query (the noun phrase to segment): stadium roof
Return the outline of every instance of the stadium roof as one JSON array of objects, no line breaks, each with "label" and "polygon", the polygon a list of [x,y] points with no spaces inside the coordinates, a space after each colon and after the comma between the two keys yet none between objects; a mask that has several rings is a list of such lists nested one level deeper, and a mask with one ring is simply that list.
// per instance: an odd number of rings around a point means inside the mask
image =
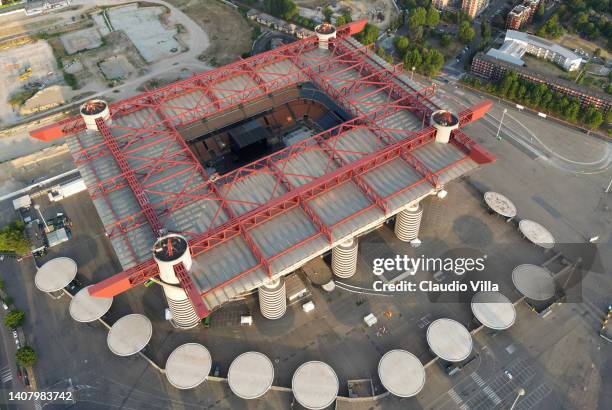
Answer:
[{"label": "stadium roof", "polygon": [[[270,277],[286,274],[347,238],[364,232],[415,201],[436,191],[450,181],[495,158],[459,130],[454,131],[450,144],[434,144],[435,128],[428,126],[430,114],[442,105],[434,96],[435,86],[422,89],[405,75],[349,36],[363,29],[364,20],[341,27],[329,50],[319,48],[317,37],[307,38],[276,49],[110,105],[112,123],[98,122],[99,132],[86,131],[82,119],[75,117],[33,132],[34,137],[47,140],[65,136],[124,271],[91,287],[94,296],[110,297],[139,284],[160,273],[150,251],[156,237],[165,231],[178,232],[188,237],[194,264],[190,271],[178,276],[200,317],[235,296],[260,285]],[[194,124],[236,112],[251,112],[262,99],[305,82],[312,82],[355,118],[222,176],[210,179],[177,130]],[[458,114],[462,126],[483,116],[492,103],[486,102]]]}]

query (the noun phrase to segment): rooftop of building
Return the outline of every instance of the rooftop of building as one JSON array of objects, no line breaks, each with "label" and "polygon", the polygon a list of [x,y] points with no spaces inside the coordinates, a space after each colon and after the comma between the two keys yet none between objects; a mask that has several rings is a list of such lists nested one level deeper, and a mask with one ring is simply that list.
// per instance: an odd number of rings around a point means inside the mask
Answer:
[{"label": "rooftop of building", "polygon": [[581,57],[572,51],[554,42],[524,32],[513,30],[506,30],[505,42],[514,41],[526,43],[534,46],[552,51],[560,55],[569,60],[581,60]]},{"label": "rooftop of building", "polygon": [[481,52],[475,55],[475,59],[480,59],[505,68],[505,69],[533,77],[545,82],[551,84],[580,92],[605,101],[611,101],[610,95],[600,91],[585,88],[571,81],[551,75],[547,75],[539,71],[534,70],[524,66],[514,64],[490,54]]}]

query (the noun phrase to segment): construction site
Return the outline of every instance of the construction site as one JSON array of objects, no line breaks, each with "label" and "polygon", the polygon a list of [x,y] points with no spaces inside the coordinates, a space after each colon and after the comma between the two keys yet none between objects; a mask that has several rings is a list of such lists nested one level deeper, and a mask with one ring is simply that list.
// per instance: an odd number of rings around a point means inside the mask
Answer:
[{"label": "construction site", "polygon": [[[352,37],[366,26],[364,19],[338,28],[326,23],[316,27],[315,35],[114,103],[96,99],[83,104],[78,115],[30,132],[33,138],[48,142],[64,137],[91,199],[82,208],[95,208],[99,233],[90,233],[111,252],[103,265],[81,267],[78,251],[50,254],[36,273],[36,287],[53,295],[80,276],[85,286],[71,294],[70,316],[79,323],[101,321],[108,329],[107,348],[116,356],[140,355],[163,374],[175,389],[194,389],[206,381],[224,381],[235,396],[246,401],[261,398],[271,390],[291,394],[293,402],[306,409],[331,409],[337,401],[391,396],[405,398],[428,394],[428,381],[451,376],[482,359],[475,333],[485,328],[488,335],[505,331],[526,315],[546,316],[580,278],[572,278],[576,263],[556,248],[554,236],[541,224],[521,217],[513,201],[494,190],[465,182],[468,175],[494,163],[497,158],[461,129],[482,118],[494,103],[486,100],[457,113],[436,96],[436,85],[422,87],[405,75],[400,65],[390,65]],[[378,259],[398,255],[486,259],[494,265],[483,272],[463,275],[442,269],[424,270],[387,269],[382,275],[372,273]],[[473,281],[497,284],[460,295],[437,292],[397,295],[390,291],[374,292],[376,281],[395,286],[406,280],[434,283],[439,289]],[[538,376],[523,362],[510,369],[497,394],[480,397],[473,407],[510,404],[518,385]]]}]

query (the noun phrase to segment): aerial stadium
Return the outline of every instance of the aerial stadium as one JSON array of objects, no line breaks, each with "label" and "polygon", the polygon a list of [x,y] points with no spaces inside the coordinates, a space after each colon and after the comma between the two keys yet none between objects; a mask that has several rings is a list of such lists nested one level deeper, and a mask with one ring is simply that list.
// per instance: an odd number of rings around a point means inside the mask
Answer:
[{"label": "aerial stadium", "polygon": [[161,283],[174,324],[187,330],[234,298],[257,289],[262,315],[268,319],[280,319],[287,309],[284,277],[309,261],[331,251],[331,265],[335,277],[350,278],[356,271],[359,237],[394,217],[396,237],[405,243],[417,239],[423,208],[418,202],[433,194],[444,198],[446,184],[496,159],[460,129],[484,116],[492,104],[488,100],[461,112],[449,112],[435,96],[435,85],[423,88],[403,73],[401,65],[390,65],[351,36],[363,30],[365,20],[337,28],[327,23],[317,27],[315,35],[119,102],[91,101],[81,106],[80,114],[31,132],[33,137],[45,141],[65,137],[123,271],[87,288],[92,297],[110,298],[151,280]]}]

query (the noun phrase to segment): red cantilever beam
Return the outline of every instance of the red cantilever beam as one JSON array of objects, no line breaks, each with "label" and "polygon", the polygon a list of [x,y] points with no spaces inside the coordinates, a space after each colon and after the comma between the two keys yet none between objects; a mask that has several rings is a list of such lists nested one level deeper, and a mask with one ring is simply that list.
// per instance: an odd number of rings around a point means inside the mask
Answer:
[{"label": "red cantilever beam", "polygon": [[129,165],[111,132],[102,118],[97,118],[96,124],[104,140],[106,145],[111,152],[123,175],[136,198],[155,236],[157,236],[163,227],[159,219],[157,214],[150,204],[149,200],[145,194],[142,186],[136,177]]},{"label": "red cantilever beam", "polygon": [[209,311],[197,289],[194,284],[183,263],[178,264],[173,266],[174,272],[178,279],[183,289],[186,293],[198,317],[203,318],[209,315]]}]

